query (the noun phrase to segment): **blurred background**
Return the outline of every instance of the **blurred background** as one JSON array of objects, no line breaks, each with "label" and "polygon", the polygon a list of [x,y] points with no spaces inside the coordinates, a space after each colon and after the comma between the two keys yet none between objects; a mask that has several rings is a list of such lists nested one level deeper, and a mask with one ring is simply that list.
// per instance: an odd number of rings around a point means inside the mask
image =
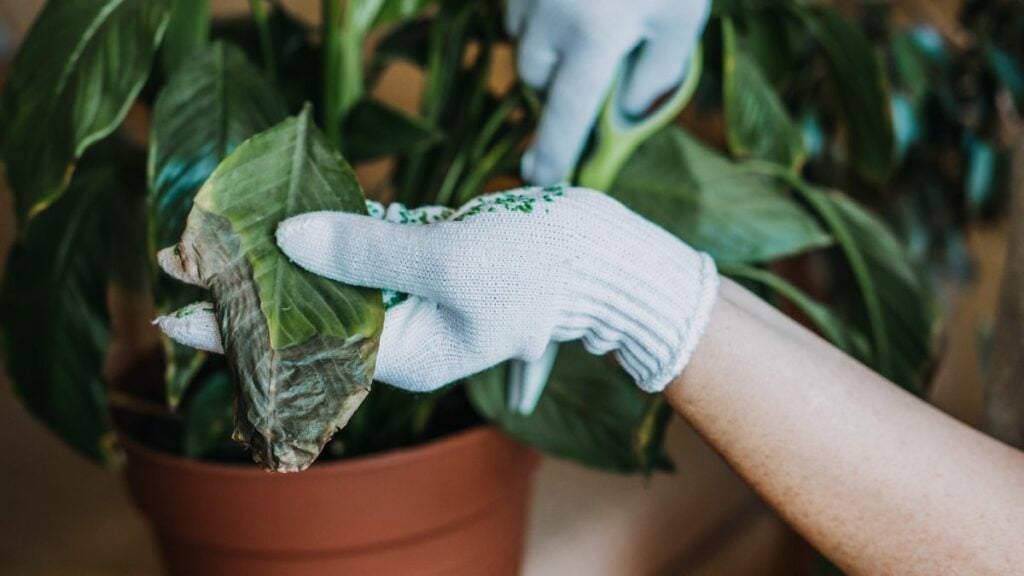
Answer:
[{"label": "blurred background", "polygon": [[[669,448],[678,472],[647,480],[593,472],[573,464],[546,459],[536,480],[525,572],[531,576],[562,574],[807,574],[815,555],[769,511],[685,424],[676,420],[670,428]],[[0,573],[15,575],[149,575],[160,573],[159,559],[145,524],[132,507],[116,473],[101,468],[73,452],[22,410],[0,373]],[[1003,209],[989,218],[967,221],[955,247],[955,267],[964,267],[943,280],[948,326],[941,361],[929,396],[939,408],[972,425],[980,425],[984,409],[982,358],[994,321],[1006,255],[1008,222]],[[894,15],[903,24],[926,24],[951,44],[972,42],[962,23],[960,0],[901,0]],[[0,71],[41,7],[43,0],[0,0]],[[408,84],[420,80],[401,69],[390,71],[379,89],[388,100],[410,108]],[[0,275],[13,232],[9,193],[0,189]],[[286,4],[299,17],[316,20],[318,0],[289,0]],[[246,1],[212,0],[215,10],[223,15],[248,10]],[[387,167],[386,163],[368,166],[359,177],[365,186]],[[128,345],[143,346],[153,334],[141,329]]]}]

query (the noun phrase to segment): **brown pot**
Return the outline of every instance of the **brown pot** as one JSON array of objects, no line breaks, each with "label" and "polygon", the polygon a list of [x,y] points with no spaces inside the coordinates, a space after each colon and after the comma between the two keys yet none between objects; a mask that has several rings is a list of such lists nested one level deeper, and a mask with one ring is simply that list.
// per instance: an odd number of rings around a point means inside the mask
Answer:
[{"label": "brown pot", "polygon": [[125,440],[127,483],[138,507],[153,525],[169,574],[194,576],[385,575],[516,575],[520,570],[531,474],[538,459],[533,451],[510,440],[492,428],[474,428],[419,447],[348,461],[320,464],[297,474],[273,474],[251,467],[211,464],[179,458]]}]

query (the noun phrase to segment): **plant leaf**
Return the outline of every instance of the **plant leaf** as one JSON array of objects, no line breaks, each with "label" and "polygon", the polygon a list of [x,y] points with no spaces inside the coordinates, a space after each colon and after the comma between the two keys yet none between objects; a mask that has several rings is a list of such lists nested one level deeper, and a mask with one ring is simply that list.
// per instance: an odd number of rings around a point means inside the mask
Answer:
[{"label": "plant leaf", "polygon": [[374,27],[387,25],[410,19],[414,17],[424,10],[428,6],[438,0],[383,0],[382,5],[376,16]]},{"label": "plant leaf", "polygon": [[734,278],[749,280],[763,284],[796,306],[813,324],[824,338],[848,354],[869,365],[871,364],[871,355],[870,344],[864,335],[850,326],[825,305],[814,300],[783,278],[769,271],[739,264],[721,266],[721,272]]},{"label": "plant leaf", "polygon": [[169,80],[155,103],[149,147],[149,204],[155,244],[157,248],[173,245],[180,237],[195,194],[221,161],[243,141],[287,117],[287,107],[277,89],[239,49],[228,43],[218,42],[197,53]]},{"label": "plant leaf", "polygon": [[832,239],[821,229],[815,218],[794,201],[773,180],[732,162],[711,150],[677,127],[671,126],[661,131],[641,146],[622,170],[610,193],[631,208],[700,250],[705,251],[721,262],[761,262],[829,245]]},{"label": "plant leaf", "polygon": [[245,142],[221,163],[197,195],[178,249],[183,267],[211,289],[227,358],[235,379],[237,404],[234,438],[251,446],[253,458],[265,468],[280,471],[298,471],[310,465],[336,430],[343,427],[370,390],[376,350],[383,322],[383,306],[380,291],[342,285],[294,266],[278,249],[273,236],[278,223],[285,218],[310,211],[329,210],[365,213],[363,194],[350,167],[313,124],[309,106],[302,113]]},{"label": "plant leaf", "polygon": [[544,391],[533,413],[524,416],[507,408],[506,381],[507,364],[503,364],[472,377],[466,383],[470,400],[479,413],[502,429],[505,433],[546,453],[597,468],[624,473],[669,468],[670,464],[663,450],[663,434],[669,420],[665,405],[658,396],[648,395],[639,390],[630,377],[608,358],[590,355],[579,342],[560,345],[559,355]]},{"label": "plant leaf", "polygon": [[727,123],[727,135],[731,152],[738,157],[752,157],[768,161],[798,170],[807,156],[801,131],[790,117],[782,102],[763,74],[756,61],[748,55],[730,20],[726,19],[723,23],[723,60],[724,106]]},{"label": "plant leaf", "polygon": [[189,400],[183,412],[183,435],[182,448],[185,456],[192,458],[203,458],[208,459],[219,453],[238,451],[237,445],[231,442],[231,432],[233,424],[233,388],[226,370],[214,370],[196,384],[196,393]]},{"label": "plant leaf", "polygon": [[839,246],[850,265],[858,285],[864,306],[873,347],[871,366],[900,386],[919,394],[923,393],[935,358],[934,336],[938,320],[934,296],[902,245],[885,224],[850,199],[838,193],[825,193],[810,186],[802,186],[801,191],[832,230]]},{"label": "plant leaf", "polygon": [[174,73],[180,64],[185,61],[195,52],[205,47],[209,41],[210,19],[208,0],[175,0],[167,31],[161,49],[161,56],[164,70],[168,73]]},{"label": "plant leaf", "polygon": [[345,157],[353,163],[393,155],[422,150],[440,140],[440,134],[428,126],[421,120],[373,99],[363,99],[348,112],[344,120],[342,146]]},{"label": "plant leaf", "polygon": [[5,88],[0,116],[0,145],[14,197],[17,215],[24,220],[40,212],[60,196],[68,182],[75,163],[90,145],[109,134],[119,125],[147,78],[153,57],[169,18],[170,0],[78,0],[48,2],[35,22],[16,58]]},{"label": "plant leaf", "polygon": [[107,209],[116,195],[116,170],[114,166],[84,164],[71,181],[68,194],[39,216],[29,231],[13,248],[0,298],[0,322],[6,335],[4,352],[15,389],[31,412],[71,446],[92,458],[105,459],[108,455],[104,448],[109,431],[106,407],[106,391],[102,371],[109,340],[109,320],[106,307],[108,236],[109,225]]},{"label": "plant leaf", "polygon": [[[320,106],[323,52],[322,45],[313,42],[313,28],[288,12],[280,2],[274,2],[267,16],[266,28],[269,33],[270,43],[274,50],[274,68],[277,73],[277,87],[285,96],[290,114],[299,111],[306,102],[312,102],[315,108]],[[265,63],[260,29],[249,15],[240,17],[217,19],[211,25],[211,38],[225,40],[238,47],[246,54],[250,62]]]},{"label": "plant leaf", "polygon": [[835,83],[835,88],[845,120],[844,124],[851,165],[863,177],[873,183],[882,183],[889,175],[896,164],[896,146],[890,114],[889,86],[884,71],[874,48],[861,30],[833,9],[823,9],[819,14],[804,10],[793,10],[816,40],[829,64]]}]

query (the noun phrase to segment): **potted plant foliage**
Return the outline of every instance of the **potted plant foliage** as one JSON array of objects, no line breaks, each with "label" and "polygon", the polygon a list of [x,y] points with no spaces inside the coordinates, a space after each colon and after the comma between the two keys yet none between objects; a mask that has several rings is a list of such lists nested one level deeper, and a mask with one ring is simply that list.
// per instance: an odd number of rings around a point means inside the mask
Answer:
[{"label": "potted plant foliage", "polygon": [[[525,444],[549,454],[624,474],[670,469],[661,446],[670,411],[658,398],[641,393],[610,359],[590,356],[580,346],[563,345],[536,409],[526,416],[508,408],[504,365],[434,393],[414,395],[375,384],[311,469],[298,474],[265,474],[231,438],[241,381],[220,358],[165,341],[155,371],[145,357],[129,375],[108,383],[103,363],[112,339],[109,292],[152,300],[163,314],[211,296],[157,273],[155,251],[178,242],[193,207],[230,219],[261,211],[277,221],[285,216],[281,195],[319,190],[338,208],[362,209],[360,186],[346,164],[394,157],[386,184],[368,196],[409,205],[460,205],[499,181],[516,183],[520,156],[541,112],[537,97],[517,82],[499,91],[488,83],[503,36],[500,5],[490,0],[323,0],[322,24],[313,28],[290,16],[286,3],[252,0],[250,18],[211,21],[205,0],[49,0],[23,44],[3,89],[0,147],[20,227],[0,297],[4,353],[15,388],[29,409],[71,445],[94,459],[112,463],[126,452],[129,487],[154,527],[170,569],[180,574],[395,573],[514,573],[519,566],[533,452]],[[721,269],[786,308],[843,349],[910,390],[922,391],[934,356],[935,309],[929,284],[897,237],[874,211],[865,208],[905,165],[893,126],[886,68],[861,28],[831,9],[782,1],[774,3],[719,2],[686,83],[640,123],[620,117],[611,97],[574,180],[607,192],[717,260]],[[384,71],[399,60],[423,72],[418,114],[407,114],[372,95]],[[351,293],[362,332],[372,343],[383,311],[379,293]],[[796,258],[843,281],[822,284],[782,276],[778,263]],[[724,118],[721,142],[672,122],[693,94],[686,118]],[[148,136],[140,141],[121,127],[130,110],[148,112]],[[217,211],[223,200],[247,195],[238,212]],[[372,373],[372,354],[361,354],[363,373]],[[346,330],[359,322],[341,317],[333,319]],[[825,189],[820,185],[844,186],[852,195]],[[284,171],[295,185],[281,192]]]}]

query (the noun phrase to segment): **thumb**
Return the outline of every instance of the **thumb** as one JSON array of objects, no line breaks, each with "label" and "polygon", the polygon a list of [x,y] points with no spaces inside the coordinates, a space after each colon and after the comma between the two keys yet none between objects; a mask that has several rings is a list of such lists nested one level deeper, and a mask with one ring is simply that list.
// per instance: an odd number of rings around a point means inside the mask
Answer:
[{"label": "thumb", "polygon": [[419,226],[407,226],[362,215],[338,212],[312,212],[284,220],[277,229],[277,243],[288,258],[301,267],[319,275],[348,284],[381,289],[389,289],[437,300],[443,291],[445,254],[455,225],[444,223]]}]

